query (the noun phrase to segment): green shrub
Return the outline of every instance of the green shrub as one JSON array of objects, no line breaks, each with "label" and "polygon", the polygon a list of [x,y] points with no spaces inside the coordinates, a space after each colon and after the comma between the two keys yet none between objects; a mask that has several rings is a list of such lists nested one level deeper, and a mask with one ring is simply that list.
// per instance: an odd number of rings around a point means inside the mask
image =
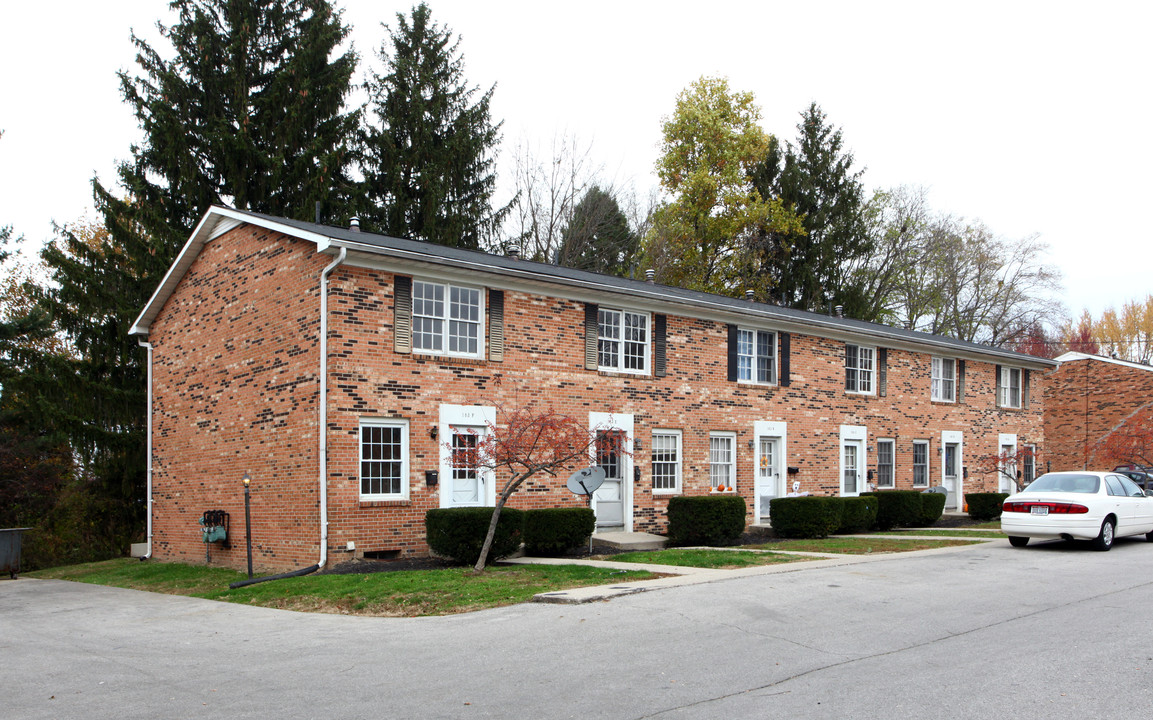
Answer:
[{"label": "green shrub", "polygon": [[980,493],[965,493],[965,500],[968,507],[968,514],[972,519],[980,521],[987,521],[995,519],[1001,515],[1002,505],[1008,494],[1004,493],[993,493],[984,492]]},{"label": "green shrub", "polygon": [[842,506],[841,523],[835,532],[839,534],[866,532],[871,529],[876,517],[877,498],[865,496],[867,497],[846,497],[836,498]]},{"label": "green shrub", "polygon": [[797,497],[776,498],[770,501],[770,520],[773,530],[779,537],[794,538],[823,538],[835,532],[841,525],[844,506],[840,498],[833,497],[805,496]]},{"label": "green shrub", "polygon": [[866,530],[871,530],[876,524],[880,501],[876,496],[865,494],[858,497],[866,503]]},{"label": "green shrub", "polygon": [[[465,565],[475,564],[479,557],[491,520],[494,507],[466,507],[462,508],[440,508],[428,510],[425,520],[427,541],[433,553]],[[492,547],[486,561],[491,562],[511,554],[519,548],[523,536],[524,511],[506,507],[501,510]]]},{"label": "green shrub", "polygon": [[921,522],[922,512],[922,503],[920,491],[904,490],[887,490],[861,494],[875,496],[878,500],[878,508],[876,520],[876,526],[882,530],[887,530],[897,527],[912,527],[917,525]]},{"label": "green shrub", "polygon": [[947,496],[942,493],[933,493],[921,492],[922,503],[921,524],[925,526],[933,525],[942,516]]},{"label": "green shrub", "polygon": [[562,555],[568,550],[586,542],[594,530],[596,521],[594,512],[591,508],[571,507],[527,510],[524,516],[524,540],[526,553],[535,556],[551,556]]},{"label": "green shrub", "polygon": [[716,545],[734,541],[744,532],[747,508],[744,499],[740,496],[719,494],[703,496],[678,496],[670,499],[668,507],[668,538],[672,545]]}]

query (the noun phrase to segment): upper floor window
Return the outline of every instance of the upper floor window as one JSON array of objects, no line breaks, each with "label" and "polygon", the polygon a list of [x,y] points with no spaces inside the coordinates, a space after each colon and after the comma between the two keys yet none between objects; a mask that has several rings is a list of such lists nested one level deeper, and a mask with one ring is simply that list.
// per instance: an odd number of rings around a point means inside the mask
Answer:
[{"label": "upper floor window", "polygon": [[744,382],[775,383],[776,360],[775,345],[775,333],[761,330],[738,329],[737,334],[737,342],[738,380]]},{"label": "upper floor window", "polygon": [[931,363],[931,399],[935,401],[954,402],[956,398],[956,360],[949,358],[941,358],[933,357]]},{"label": "upper floor window", "polygon": [[647,373],[649,369],[649,314],[600,308],[598,312],[598,361],[599,369],[634,373]]},{"label": "upper floor window", "polygon": [[872,394],[874,390],[875,360],[875,348],[847,344],[845,360],[845,388],[847,392]]},{"label": "upper floor window", "polygon": [[422,281],[414,281],[412,285],[412,349],[417,352],[472,357],[480,357],[482,353],[482,303],[482,290],[447,284]]},{"label": "upper floor window", "polygon": [[999,404],[1001,407],[1020,408],[1022,404],[1021,380],[1022,372],[1019,368],[1002,367],[998,381]]},{"label": "upper floor window", "polygon": [[391,499],[405,499],[408,495],[408,422],[401,420],[387,420],[365,419],[360,422],[359,458],[360,462],[360,498],[368,500]]}]

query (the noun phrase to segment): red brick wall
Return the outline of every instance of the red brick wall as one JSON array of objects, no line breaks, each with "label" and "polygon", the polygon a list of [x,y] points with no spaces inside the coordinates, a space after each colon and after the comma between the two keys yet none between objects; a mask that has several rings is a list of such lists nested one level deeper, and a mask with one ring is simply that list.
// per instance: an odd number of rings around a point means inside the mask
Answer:
[{"label": "red brick wall", "polygon": [[1052,463],[1052,470],[1110,470],[1115,464],[1096,457],[1095,446],[1107,433],[1122,423],[1141,407],[1153,401],[1153,368],[1134,367],[1101,359],[1080,359],[1064,362],[1049,376],[1045,401],[1045,434],[1048,441],[1048,458]]},{"label": "red brick wall", "polygon": [[[930,485],[939,484],[941,431],[964,431],[965,492],[998,489],[996,476],[979,472],[980,456],[997,454],[997,433],[1015,433],[1020,443],[1042,443],[1040,400],[1045,382],[1040,372],[1033,372],[1031,407],[1015,411],[994,407],[994,364],[968,360],[962,403],[930,403],[930,355],[888,349],[887,396],[857,396],[844,393],[844,342],[792,334],[791,386],[754,386],[727,381],[725,323],[668,315],[667,378],[606,373],[584,369],[584,304],[564,299],[505,291],[505,361],[462,360],[394,352],[393,275],[387,272],[343,266],[332,273],[330,285],[328,484],[331,558],[340,561],[350,540],[360,552],[427,553],[422,517],[440,504],[438,488],[425,486],[425,471],[439,468],[439,440],[429,436],[442,404],[512,406],[538,399],[585,422],[590,411],[635,415],[634,435],[645,447],[632,458],[643,478],[632,485],[634,530],[663,531],[668,496],[652,494],[649,455],[653,428],[682,430],[684,493],[709,493],[708,448],[710,431],[736,432],[738,493],[752,501],[753,453],[748,449],[755,419],[788,422],[786,465],[798,467],[802,491],[835,495],[839,490],[839,424],[868,426],[868,467],[876,467],[876,438],[896,439],[896,487],[912,488],[912,439],[930,439]],[[234,550],[214,553],[213,560],[240,567],[244,561],[240,474],[247,468],[253,475],[254,536],[261,565],[283,569],[314,563],[318,555],[316,397],[319,270],[330,260],[304,243],[245,227],[210,242],[154,325],[152,341],[156,347],[156,555],[194,561],[204,557],[195,520],[204,509],[221,507],[233,513]],[[410,428],[410,496],[407,501],[362,502],[359,495],[357,430],[361,417],[404,417]],[[527,482],[510,503],[518,508],[584,504],[564,487],[565,475]]]}]

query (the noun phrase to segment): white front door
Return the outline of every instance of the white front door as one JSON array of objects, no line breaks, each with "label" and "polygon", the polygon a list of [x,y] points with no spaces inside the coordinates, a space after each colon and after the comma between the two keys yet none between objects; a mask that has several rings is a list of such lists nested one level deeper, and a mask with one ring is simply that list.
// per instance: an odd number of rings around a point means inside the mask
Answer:
[{"label": "white front door", "polygon": [[449,476],[449,507],[468,507],[484,505],[489,489],[485,486],[489,479],[484,471],[478,467],[477,447],[479,442],[487,431],[485,427],[452,425],[450,429],[451,435],[451,446]]},{"label": "white front door", "polygon": [[945,443],[943,450],[943,483],[947,492],[946,506],[953,509],[961,509],[958,504],[959,474],[959,443]]},{"label": "white front door", "polygon": [[1016,456],[1017,450],[1017,436],[1013,434],[1003,434],[999,434],[998,492],[1011,494],[1017,492],[1016,478],[1018,469]]},{"label": "white front door", "polygon": [[783,496],[783,490],[781,486],[781,463],[780,438],[761,436],[757,438],[755,463],[756,520],[759,524],[768,522],[770,515],[770,503],[772,499]]},{"label": "white front door", "polygon": [[842,495],[847,496],[858,496],[862,489],[861,476],[861,454],[860,441],[852,440],[846,440],[842,447],[842,470],[843,474]]},{"label": "white front door", "polygon": [[625,456],[622,450],[625,434],[623,430],[598,430],[596,437],[596,463],[605,473],[605,480],[594,494],[594,503],[598,529],[624,529],[624,488]]}]

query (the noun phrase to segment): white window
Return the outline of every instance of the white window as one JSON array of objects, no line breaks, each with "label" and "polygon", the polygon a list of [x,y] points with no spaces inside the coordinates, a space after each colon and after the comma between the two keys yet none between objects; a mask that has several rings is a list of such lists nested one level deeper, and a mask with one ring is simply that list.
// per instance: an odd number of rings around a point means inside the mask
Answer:
[{"label": "white window", "polygon": [[845,388],[847,392],[869,394],[873,393],[875,366],[875,348],[846,344],[845,371]]},{"label": "white window", "polygon": [[654,493],[673,493],[680,492],[681,482],[682,434],[677,430],[654,430],[652,435],[651,472]]},{"label": "white window", "polygon": [[359,426],[360,496],[363,500],[407,499],[409,493],[408,482],[408,422],[401,420],[362,419]]},{"label": "white window", "polygon": [[480,289],[422,281],[414,281],[412,291],[412,348],[417,352],[481,358],[483,330],[482,293]]},{"label": "white window", "polygon": [[933,357],[931,363],[931,399],[935,401],[954,402],[956,397],[956,360],[949,358],[939,358]]},{"label": "white window", "polygon": [[598,312],[598,363],[601,370],[635,373],[647,373],[649,365],[649,314],[600,308]]},{"label": "white window", "polygon": [[775,382],[775,333],[761,330],[738,329],[737,338],[738,380],[744,382],[771,383]]},{"label": "white window", "polygon": [[999,403],[1001,407],[1014,408],[1020,408],[1022,404],[1021,383],[1021,369],[1002,367],[998,381]]},{"label": "white window", "polygon": [[1025,485],[1030,484],[1035,479],[1036,473],[1036,463],[1035,459],[1036,451],[1036,445],[1026,445],[1022,454],[1022,469],[1023,475],[1022,480]]},{"label": "white window", "polygon": [[735,489],[736,477],[735,446],[736,439],[734,433],[711,433],[710,438],[709,465],[710,486],[715,489],[723,486],[727,489]]},{"label": "white window", "polygon": [[926,440],[913,440],[913,485],[916,487],[927,487],[929,483],[929,442]]},{"label": "white window", "polygon": [[879,439],[877,442],[877,465],[876,486],[879,488],[894,488],[894,440],[890,439]]}]

